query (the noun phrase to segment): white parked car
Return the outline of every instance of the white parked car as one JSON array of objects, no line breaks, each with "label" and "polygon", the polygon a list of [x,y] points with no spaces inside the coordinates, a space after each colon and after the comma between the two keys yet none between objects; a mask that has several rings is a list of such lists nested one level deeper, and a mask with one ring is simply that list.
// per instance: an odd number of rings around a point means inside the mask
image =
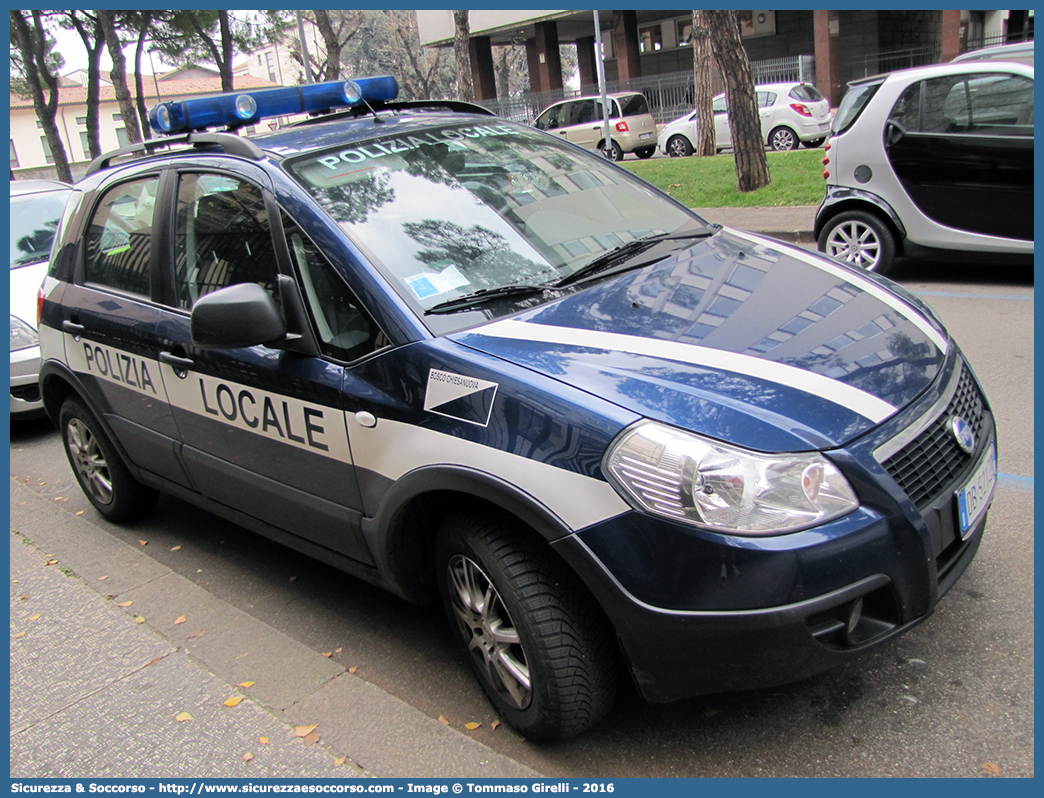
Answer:
[{"label": "white parked car", "polygon": [[[830,103],[812,84],[790,82],[759,85],[755,87],[761,120],[763,137],[767,147],[777,151],[794,150],[800,143],[807,147],[816,147],[822,144],[830,128]],[[691,155],[697,142],[696,111],[692,112],[671,122],[660,131],[658,138],[659,149],[665,154],[674,157]],[[718,151],[732,146],[725,95],[720,93],[713,101],[716,147]]]}]

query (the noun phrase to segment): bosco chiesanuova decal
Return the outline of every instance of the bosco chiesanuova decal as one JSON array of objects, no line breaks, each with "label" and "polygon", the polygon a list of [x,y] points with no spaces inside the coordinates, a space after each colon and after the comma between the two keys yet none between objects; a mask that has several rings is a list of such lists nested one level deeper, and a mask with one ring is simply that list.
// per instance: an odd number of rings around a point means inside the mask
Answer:
[{"label": "bosco chiesanuova decal", "polygon": [[435,369],[430,369],[426,388],[424,410],[484,427],[488,425],[498,384],[496,383]]}]

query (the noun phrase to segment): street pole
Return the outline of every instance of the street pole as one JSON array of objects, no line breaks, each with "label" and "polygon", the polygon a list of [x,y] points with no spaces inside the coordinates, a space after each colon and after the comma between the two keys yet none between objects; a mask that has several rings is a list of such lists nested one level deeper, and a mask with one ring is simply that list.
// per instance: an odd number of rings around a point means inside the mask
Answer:
[{"label": "street pole", "polygon": [[298,26],[302,60],[305,69],[306,83],[311,84],[314,82],[306,40],[304,24],[302,13],[299,10],[295,12]]},{"label": "street pole", "polygon": [[596,67],[603,112],[604,128],[604,134],[606,145],[603,149],[603,156],[612,159],[612,142],[609,116],[610,114],[605,82],[604,65],[603,61],[604,55],[600,29],[599,10],[593,10],[594,20],[596,51]]}]

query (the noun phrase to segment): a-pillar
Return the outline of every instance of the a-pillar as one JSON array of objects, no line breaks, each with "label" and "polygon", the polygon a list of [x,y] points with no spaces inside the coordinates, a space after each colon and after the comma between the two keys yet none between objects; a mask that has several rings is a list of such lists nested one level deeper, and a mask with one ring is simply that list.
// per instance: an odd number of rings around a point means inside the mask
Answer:
[{"label": "a-pillar", "polygon": [[617,59],[618,80],[623,81],[641,78],[640,55],[636,10],[613,10],[613,29],[614,41]]},{"label": "a-pillar", "polygon": [[839,17],[837,11],[821,10],[814,10],[814,40],[816,71],[816,83],[818,90],[829,99],[831,107],[836,108],[840,103],[842,91],[840,72]]},{"label": "a-pillar", "polygon": [[940,58],[941,62],[948,62],[961,53],[961,10],[942,10],[941,39],[941,51]]},{"label": "a-pillar", "polygon": [[497,96],[494,65],[492,54],[491,39],[487,36],[477,36],[470,39],[469,43],[475,100],[495,100]]}]

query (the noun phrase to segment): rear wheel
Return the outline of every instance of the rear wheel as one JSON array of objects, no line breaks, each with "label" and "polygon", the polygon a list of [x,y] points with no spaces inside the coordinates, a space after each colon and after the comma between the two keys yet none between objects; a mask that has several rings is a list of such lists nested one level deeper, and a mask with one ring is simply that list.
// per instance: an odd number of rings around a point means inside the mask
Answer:
[{"label": "rear wheel", "polygon": [[522,735],[533,740],[562,739],[581,733],[602,718],[611,708],[616,692],[616,658],[611,627],[576,576],[548,549],[509,522],[477,514],[459,514],[445,519],[438,534],[436,568],[443,604],[466,659],[502,719]]},{"label": "rear wheel", "polygon": [[770,133],[769,140],[770,147],[775,151],[789,151],[793,150],[797,147],[798,139],[794,131],[786,127],[777,127]]},{"label": "rear wheel", "polygon": [[849,210],[840,213],[828,222],[820,234],[818,241],[818,250],[864,269],[882,274],[886,274],[893,264],[896,250],[895,238],[889,226],[874,214],[859,210]]},{"label": "rear wheel", "polygon": [[819,138],[803,142],[802,143],[804,147],[809,148],[816,148],[822,145],[826,138],[824,137]]},{"label": "rear wheel", "polygon": [[132,476],[95,417],[78,399],[68,398],[62,406],[60,416],[60,426],[66,454],[78,482],[87,497],[98,511],[112,522],[130,521],[146,515],[155,505],[158,495],[156,491],[141,484]]},{"label": "rear wheel", "polygon": [[[618,143],[612,140],[607,155],[612,161],[617,162],[622,161],[624,157],[622,149]],[[599,149],[604,153],[606,153],[605,143],[603,142]]]},{"label": "rear wheel", "polygon": [[691,155],[693,151],[691,144],[685,136],[675,135],[670,138],[667,143],[667,152],[670,157],[686,157]]}]

